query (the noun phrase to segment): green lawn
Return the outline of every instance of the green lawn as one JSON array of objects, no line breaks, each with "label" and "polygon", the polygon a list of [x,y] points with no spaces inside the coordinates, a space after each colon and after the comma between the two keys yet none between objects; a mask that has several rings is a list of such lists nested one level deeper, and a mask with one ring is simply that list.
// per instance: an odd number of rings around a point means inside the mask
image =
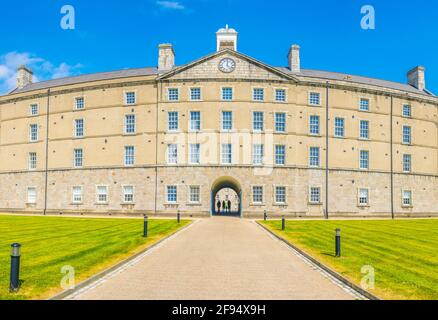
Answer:
[{"label": "green lawn", "polygon": [[[384,299],[438,299],[438,220],[402,220],[386,221],[287,221],[285,232],[281,231],[281,221],[261,222],[278,235],[292,243],[357,284],[360,284],[362,277],[361,270],[362,266],[369,265],[375,269],[375,289],[370,292]],[[334,258],[335,228],[340,228],[342,233],[342,258]]]},{"label": "green lawn", "polygon": [[[149,220],[149,237],[146,239],[142,237],[143,231],[143,219],[102,219],[12,216],[0,216],[0,300],[9,299],[44,299],[63,290],[59,285],[63,276],[60,269],[66,265],[74,266],[75,270],[75,280],[76,284],[130,256],[135,253],[140,251],[189,223],[189,221],[182,221],[179,226],[175,220]],[[18,294],[9,294],[10,246],[14,242],[22,243],[21,276],[22,286]]]}]

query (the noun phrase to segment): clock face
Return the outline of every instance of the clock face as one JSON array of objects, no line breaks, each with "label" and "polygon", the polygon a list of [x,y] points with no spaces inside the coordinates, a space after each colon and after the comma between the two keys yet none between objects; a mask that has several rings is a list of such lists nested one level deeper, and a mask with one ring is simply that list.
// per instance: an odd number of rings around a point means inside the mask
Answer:
[{"label": "clock face", "polygon": [[219,62],[219,70],[225,73],[230,73],[234,71],[236,66],[236,64],[234,60],[230,58],[225,58]]}]

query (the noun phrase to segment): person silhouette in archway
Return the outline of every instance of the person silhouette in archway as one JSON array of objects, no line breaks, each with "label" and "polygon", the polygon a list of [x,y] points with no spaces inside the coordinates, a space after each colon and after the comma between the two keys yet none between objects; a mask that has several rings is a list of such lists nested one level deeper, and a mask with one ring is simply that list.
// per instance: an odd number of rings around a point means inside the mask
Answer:
[{"label": "person silhouette in archway", "polygon": [[217,202],[217,213],[220,214],[221,212],[221,202],[219,199]]},{"label": "person silhouette in archway", "polygon": [[231,213],[231,200],[228,200],[227,203],[228,213]]}]

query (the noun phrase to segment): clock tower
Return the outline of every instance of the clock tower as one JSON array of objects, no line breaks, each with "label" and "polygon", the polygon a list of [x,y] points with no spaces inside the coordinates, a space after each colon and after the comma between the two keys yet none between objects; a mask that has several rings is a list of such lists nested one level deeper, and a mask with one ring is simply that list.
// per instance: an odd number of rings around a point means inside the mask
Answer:
[{"label": "clock tower", "polygon": [[236,51],[237,51],[237,44],[238,34],[236,30],[231,28],[230,29],[228,25],[225,26],[227,27],[219,29],[216,34],[217,42],[217,51],[220,51],[226,49],[230,49]]}]

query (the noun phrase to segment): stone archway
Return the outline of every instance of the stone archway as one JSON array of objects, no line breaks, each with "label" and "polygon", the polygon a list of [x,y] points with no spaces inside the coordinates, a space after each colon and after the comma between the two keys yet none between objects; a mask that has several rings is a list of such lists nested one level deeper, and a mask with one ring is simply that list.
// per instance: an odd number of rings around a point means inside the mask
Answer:
[{"label": "stone archway", "polygon": [[[215,181],[212,185],[211,190],[211,215],[218,215],[217,204],[217,200],[218,202],[217,196],[221,190],[227,189],[231,189],[236,195],[236,199],[233,199],[233,201],[237,201],[239,203],[233,203],[231,207],[233,208],[237,208],[237,211],[230,211],[227,215],[237,216],[241,217],[243,215],[242,208],[242,189],[240,183],[235,179],[231,177],[221,177]],[[221,214],[224,215],[224,213]]]}]

